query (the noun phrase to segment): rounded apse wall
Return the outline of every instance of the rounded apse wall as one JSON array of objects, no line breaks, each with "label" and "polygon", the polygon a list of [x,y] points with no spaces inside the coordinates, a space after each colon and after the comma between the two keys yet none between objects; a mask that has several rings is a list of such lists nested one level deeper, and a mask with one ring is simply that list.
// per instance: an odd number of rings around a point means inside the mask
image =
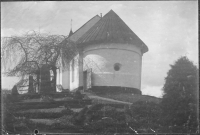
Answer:
[{"label": "rounded apse wall", "polygon": [[99,44],[97,45],[93,45],[87,46],[84,48],[83,55],[83,68],[84,72],[87,69],[92,68],[92,86],[115,86],[133,88],[140,89],[141,85],[141,68],[142,56],[140,48],[136,46],[128,44]]}]

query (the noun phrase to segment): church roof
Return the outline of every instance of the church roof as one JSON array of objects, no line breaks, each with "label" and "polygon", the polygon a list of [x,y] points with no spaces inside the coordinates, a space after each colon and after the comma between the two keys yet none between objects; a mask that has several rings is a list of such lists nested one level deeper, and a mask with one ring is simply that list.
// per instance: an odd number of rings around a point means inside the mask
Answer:
[{"label": "church roof", "polygon": [[126,43],[136,45],[142,48],[142,52],[144,53],[148,51],[148,48],[142,40],[131,30],[117,14],[112,10],[111,10],[105,15],[92,27],[84,34],[79,39],[76,43],[80,45],[96,44],[101,43]]},{"label": "church roof", "polygon": [[72,34],[69,38],[71,41],[75,42],[85,33],[95,24],[99,21],[101,17],[98,15],[97,15],[93,17],[89,20],[83,25]]},{"label": "church roof", "polygon": [[95,16],[89,20],[77,30],[74,32],[72,32],[72,29],[70,32],[68,36],[69,37],[67,37],[60,43],[62,44],[64,43],[65,45],[66,41],[70,41],[69,40],[73,42],[75,42],[84,34],[95,24],[99,21],[101,17],[98,15]]}]

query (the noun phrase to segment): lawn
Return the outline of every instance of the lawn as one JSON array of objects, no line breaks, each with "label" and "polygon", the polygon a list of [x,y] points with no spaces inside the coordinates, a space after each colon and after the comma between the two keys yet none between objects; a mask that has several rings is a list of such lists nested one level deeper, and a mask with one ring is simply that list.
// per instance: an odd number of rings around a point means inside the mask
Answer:
[{"label": "lawn", "polygon": [[[129,115],[131,115],[129,109],[133,102],[144,100],[145,96],[139,95],[130,95],[124,94],[116,95],[118,94],[106,95],[99,95],[99,96],[90,94],[92,95],[86,95],[87,99],[83,100],[76,98],[70,97],[68,96],[64,97],[56,95],[56,96],[53,100],[47,101],[40,100],[39,96],[31,95],[31,98],[27,98],[20,100],[17,102],[8,102],[3,108],[9,110],[8,115],[3,117],[6,118],[8,130],[9,130],[13,133],[23,133],[33,131],[37,128],[41,132],[45,133],[49,132],[50,133],[86,133],[105,133],[109,132],[114,133],[117,131],[119,133],[123,133],[126,131],[129,133],[135,133],[125,124],[129,121]],[[156,101],[157,98],[151,97],[149,95],[148,100],[151,101],[151,100]],[[133,121],[135,118],[130,117]],[[92,98],[92,102],[90,99],[87,98]],[[130,103],[124,103],[129,101]]]},{"label": "lawn", "polygon": [[130,94],[126,93],[122,93],[120,94],[101,94],[97,95],[105,98],[108,98],[121,101],[132,103],[139,101],[145,101],[149,102],[160,103],[161,99],[156,97],[146,95]]}]

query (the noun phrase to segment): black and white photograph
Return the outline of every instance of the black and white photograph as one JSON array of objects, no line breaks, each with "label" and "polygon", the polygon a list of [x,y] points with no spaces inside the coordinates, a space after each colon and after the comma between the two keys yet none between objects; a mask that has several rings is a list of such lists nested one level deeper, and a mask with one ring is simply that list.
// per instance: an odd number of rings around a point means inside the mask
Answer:
[{"label": "black and white photograph", "polygon": [[199,134],[199,73],[198,18],[198,1],[194,0],[172,1],[167,1],[17,1],[1,2],[1,119],[1,133],[6,135],[13,134],[115,134],[191,134]]}]

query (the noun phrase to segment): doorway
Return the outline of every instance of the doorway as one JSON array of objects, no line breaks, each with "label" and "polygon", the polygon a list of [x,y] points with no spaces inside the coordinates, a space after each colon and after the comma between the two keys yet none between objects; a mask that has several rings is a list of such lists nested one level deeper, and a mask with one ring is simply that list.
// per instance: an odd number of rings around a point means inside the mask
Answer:
[{"label": "doorway", "polygon": [[92,69],[91,68],[86,70],[83,72],[83,87],[84,91],[87,90],[91,89],[92,87]]}]

